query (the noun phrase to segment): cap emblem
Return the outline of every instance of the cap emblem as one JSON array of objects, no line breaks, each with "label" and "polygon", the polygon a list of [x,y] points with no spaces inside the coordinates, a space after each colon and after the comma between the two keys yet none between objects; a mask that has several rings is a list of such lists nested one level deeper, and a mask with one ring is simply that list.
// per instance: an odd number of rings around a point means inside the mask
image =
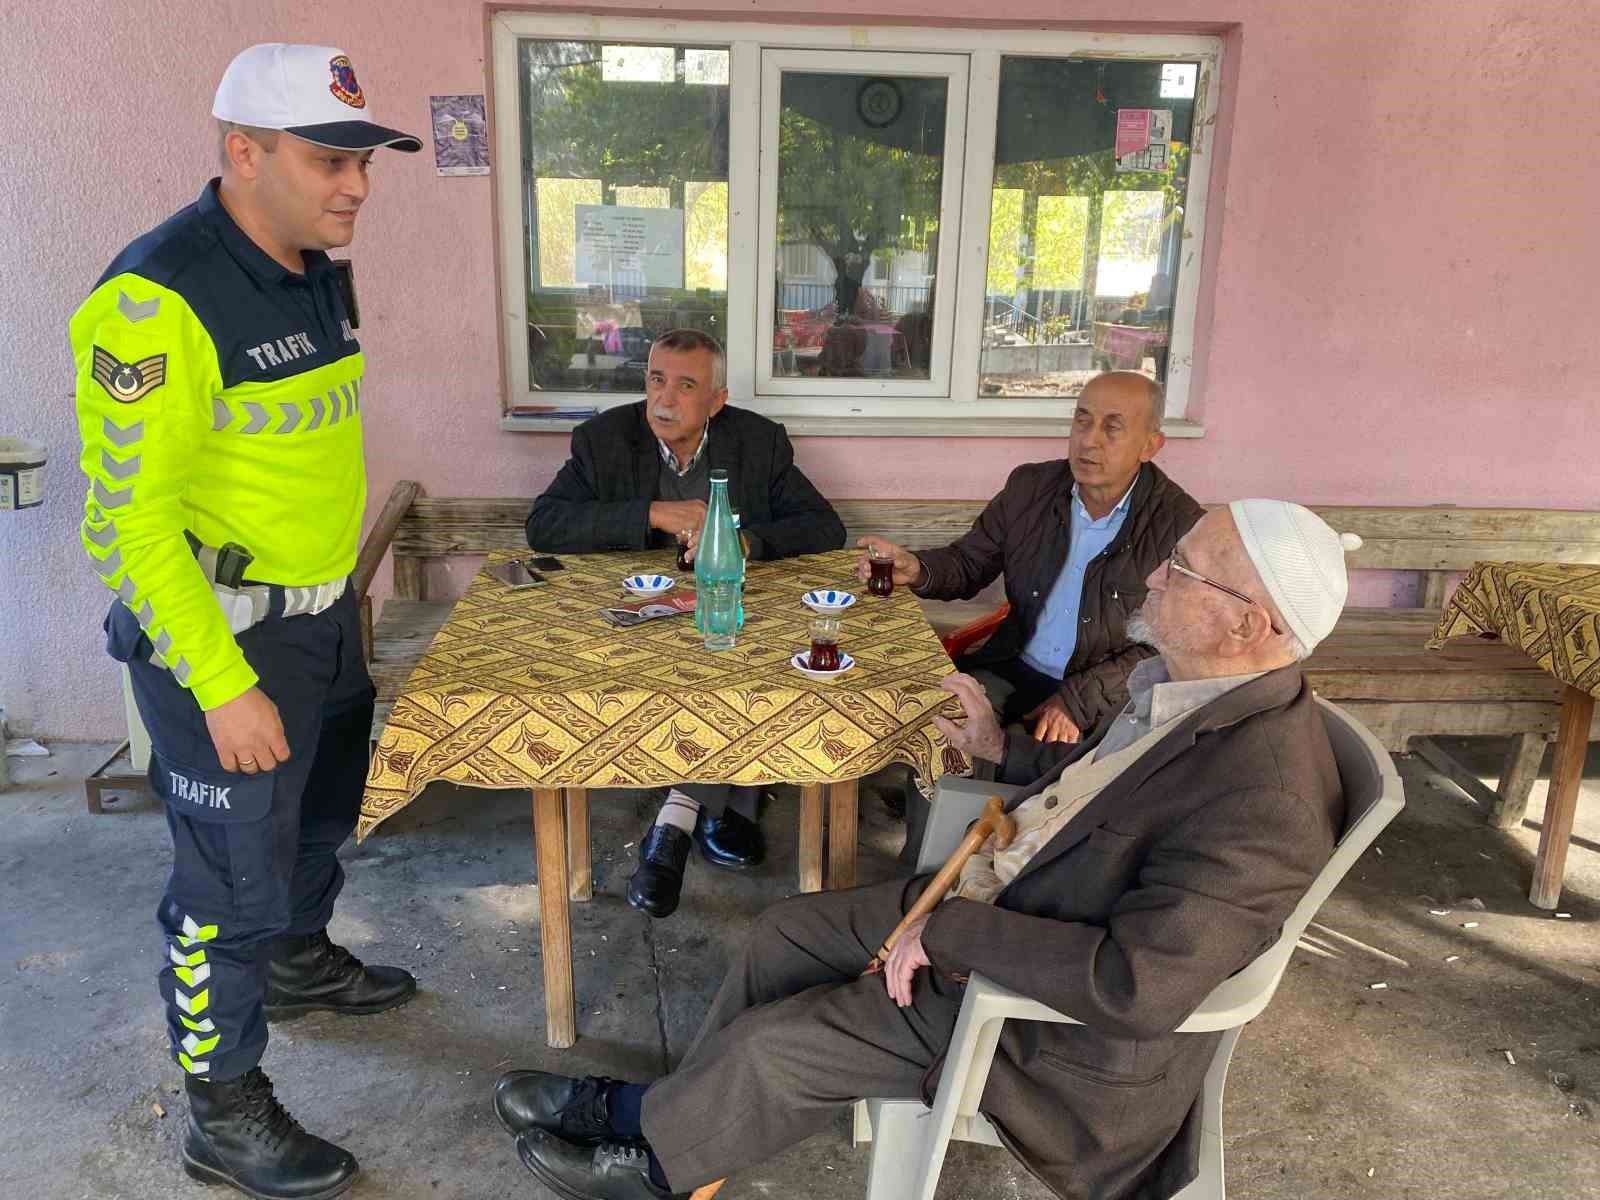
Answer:
[{"label": "cap emblem", "polygon": [[329,67],[331,75],[330,90],[335,97],[350,107],[361,109],[367,105],[349,56],[339,55],[330,60]]}]

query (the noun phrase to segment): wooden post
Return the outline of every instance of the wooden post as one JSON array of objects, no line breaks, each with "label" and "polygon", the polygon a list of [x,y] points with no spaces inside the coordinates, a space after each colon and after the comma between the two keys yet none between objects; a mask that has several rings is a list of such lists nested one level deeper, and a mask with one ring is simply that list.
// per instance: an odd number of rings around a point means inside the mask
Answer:
[{"label": "wooden post", "polygon": [[576,901],[590,901],[593,895],[590,813],[587,788],[565,788],[566,812],[567,860],[569,876],[569,897]]},{"label": "wooden post", "polygon": [[807,784],[801,786],[798,854],[799,864],[799,888],[802,893],[820,892],[823,886],[823,784]]},{"label": "wooden post", "polygon": [[540,789],[533,791],[533,817],[540,911],[540,932],[547,1020],[547,1045],[561,1050],[572,1046],[576,1040],[575,1001],[572,970],[567,853],[562,792],[557,789]]},{"label": "wooden post", "polygon": [[1513,737],[1499,783],[1497,799],[1490,816],[1490,823],[1499,830],[1519,827],[1523,819],[1531,790],[1537,778],[1549,739],[1546,734],[1538,732],[1524,732]]},{"label": "wooden post", "polygon": [[1529,900],[1535,907],[1548,910],[1558,906],[1564,876],[1564,869],[1586,757],[1590,726],[1595,706],[1595,696],[1567,685],[1564,695],[1551,779]]},{"label": "wooden post", "polygon": [[403,599],[418,600],[426,599],[425,574],[425,560],[415,556],[395,554],[393,558],[393,583],[395,596]]},{"label": "wooden post", "polygon": [[1445,606],[1449,591],[1450,572],[1441,570],[1433,571],[1421,571],[1422,579],[1418,602],[1420,608],[1439,611]]},{"label": "wooden post", "polygon": [[828,846],[828,865],[827,886],[831,891],[855,886],[858,813],[858,779],[829,783]]}]

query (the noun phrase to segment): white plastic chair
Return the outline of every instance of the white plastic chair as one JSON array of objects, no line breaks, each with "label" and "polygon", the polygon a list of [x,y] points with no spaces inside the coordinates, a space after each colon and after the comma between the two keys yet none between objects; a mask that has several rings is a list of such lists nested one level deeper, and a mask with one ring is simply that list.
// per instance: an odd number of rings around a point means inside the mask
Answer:
[{"label": "white plastic chair", "polygon": [[[1229,1061],[1244,1025],[1264,1010],[1274,993],[1302,931],[1343,876],[1404,805],[1403,787],[1388,752],[1365,727],[1340,709],[1319,699],[1347,802],[1346,826],[1331,858],[1283,926],[1279,939],[1246,967],[1217,986],[1176,1032],[1224,1032],[1204,1081],[1199,1176],[1173,1200],[1224,1200],[1222,1101]],[[1074,1019],[973,973],[969,980],[932,1110],[915,1100],[867,1099],[855,1105],[855,1142],[872,1141],[867,1200],[932,1200],[950,1139],[1003,1145],[978,1107],[1005,1019],[1078,1024]],[[919,875],[942,864],[990,795],[1018,790],[971,780],[949,779],[940,783],[917,863]]]}]

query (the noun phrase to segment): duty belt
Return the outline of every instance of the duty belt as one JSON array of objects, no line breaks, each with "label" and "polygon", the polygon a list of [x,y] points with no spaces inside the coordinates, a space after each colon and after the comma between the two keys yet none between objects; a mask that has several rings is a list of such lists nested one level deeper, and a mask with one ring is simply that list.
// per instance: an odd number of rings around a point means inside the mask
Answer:
[{"label": "duty belt", "polygon": [[[348,578],[344,577],[316,585],[290,586],[244,582],[236,588],[216,582],[218,552],[216,548],[201,545],[195,548],[196,558],[229,622],[230,632],[237,634],[254,627],[275,612],[284,618],[319,614],[330,608],[342,597],[348,586]],[[274,606],[275,593],[280,603]]]}]

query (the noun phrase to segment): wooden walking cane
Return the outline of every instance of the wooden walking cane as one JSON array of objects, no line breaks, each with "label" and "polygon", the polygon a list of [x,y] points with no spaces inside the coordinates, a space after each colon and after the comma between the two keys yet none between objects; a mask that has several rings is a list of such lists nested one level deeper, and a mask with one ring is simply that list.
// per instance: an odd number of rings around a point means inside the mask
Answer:
[{"label": "wooden walking cane", "polygon": [[969,828],[966,836],[905,915],[887,937],[862,974],[872,974],[880,972],[895,944],[910,925],[932,912],[958,878],[966,863],[992,834],[998,849],[1008,848],[1016,833],[1015,819],[1004,812],[1003,802],[997,794],[990,797],[981,815]]},{"label": "wooden walking cane", "polygon": [[[998,849],[1007,848],[1017,833],[1014,819],[1004,811],[1003,801],[996,795],[991,796],[978,820],[971,825],[961,843],[888,936],[863,972],[864,976],[880,972],[892,949],[907,927],[933,910],[957,880],[965,864],[992,834]],[[711,1200],[727,1180],[720,1179],[695,1190],[689,1200]]]}]

